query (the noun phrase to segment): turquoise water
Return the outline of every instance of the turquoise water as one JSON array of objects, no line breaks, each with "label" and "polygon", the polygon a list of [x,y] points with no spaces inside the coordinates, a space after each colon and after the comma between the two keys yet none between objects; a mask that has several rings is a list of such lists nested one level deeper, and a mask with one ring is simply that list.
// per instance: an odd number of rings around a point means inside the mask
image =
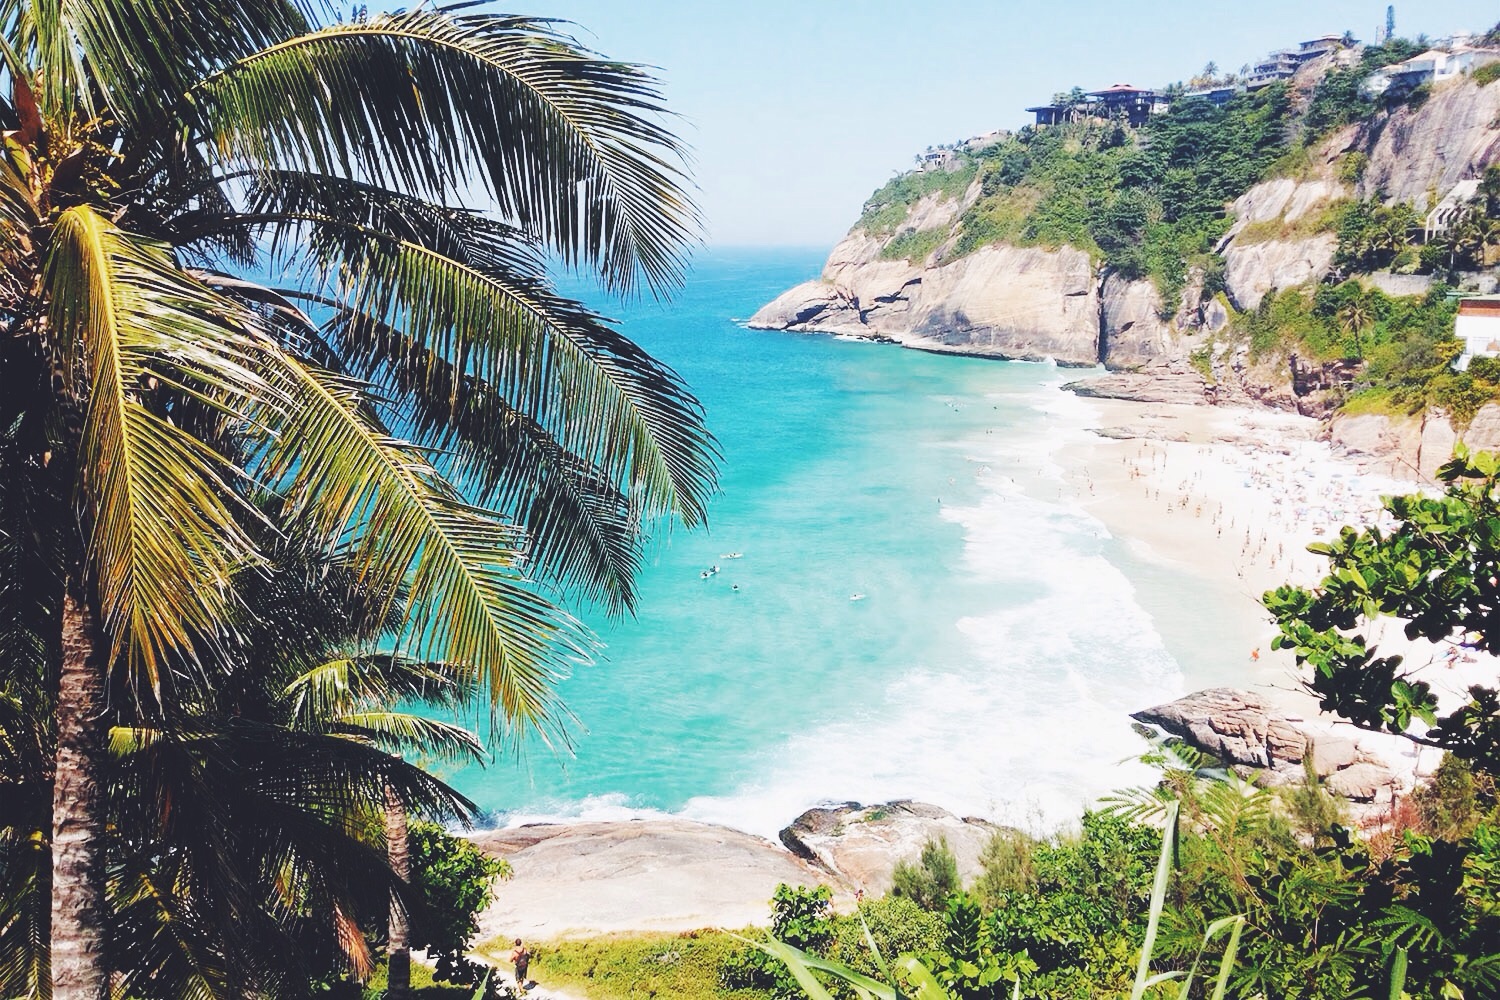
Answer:
[{"label": "turquoise water", "polygon": [[1181,692],[1181,671],[1112,556],[1113,542],[1095,521],[1057,498],[1051,452],[1079,402],[1055,389],[1066,375],[1052,367],[935,355],[832,338],[747,330],[737,322],[792,284],[817,274],[823,250],[706,253],[672,304],[595,302],[639,342],[680,371],[699,395],[725,456],[707,531],[672,530],[654,540],[642,580],[639,615],[619,622],[584,613],[607,646],[598,663],[578,669],[559,691],[577,721],[571,757],[532,746],[523,757],[449,775],[499,823],[530,817],[676,812],[769,833],[819,799],[918,797],[964,811],[1014,817],[1074,815],[1079,805],[1127,777],[1113,764],[1140,749],[1124,712]]}]

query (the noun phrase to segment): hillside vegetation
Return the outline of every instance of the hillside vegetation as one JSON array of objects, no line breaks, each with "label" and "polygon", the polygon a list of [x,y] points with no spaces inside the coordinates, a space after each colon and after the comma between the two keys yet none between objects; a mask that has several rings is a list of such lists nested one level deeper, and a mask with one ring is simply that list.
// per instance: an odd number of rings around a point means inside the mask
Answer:
[{"label": "hillside vegetation", "polygon": [[[1352,374],[1338,397],[1352,407],[1414,412],[1432,404],[1449,409],[1460,422],[1500,392],[1484,371],[1460,375],[1449,370],[1459,348],[1451,335],[1455,306],[1447,293],[1460,274],[1487,269],[1500,238],[1500,170],[1491,169],[1476,198],[1444,236],[1424,243],[1421,224],[1429,205],[1353,197],[1370,161],[1359,147],[1343,153],[1328,138],[1343,128],[1364,123],[1375,136],[1383,119],[1402,107],[1418,108],[1432,96],[1429,87],[1376,100],[1361,95],[1360,84],[1372,71],[1422,51],[1416,42],[1394,38],[1383,45],[1364,47],[1353,65],[1331,69],[1320,77],[1240,93],[1220,108],[1205,100],[1181,99],[1137,130],[1122,120],[1089,119],[1047,128],[1027,127],[979,150],[958,149],[947,169],[909,172],[892,179],[868,199],[857,227],[884,240],[880,257],[936,265],[956,261],[992,244],[1085,250],[1103,273],[1155,283],[1164,318],[1173,314],[1191,282],[1197,301],[1209,301],[1225,289],[1225,242],[1236,222],[1231,205],[1259,183],[1278,178],[1320,180],[1345,193],[1297,215],[1244,222],[1233,232],[1234,245],[1243,247],[1275,241],[1338,240],[1333,270],[1320,285],[1268,293],[1251,312],[1238,313],[1222,295],[1230,326],[1191,350],[1204,367],[1229,346],[1250,345],[1252,359],[1294,353],[1307,363],[1350,362]],[[1359,279],[1378,271],[1433,276],[1435,288],[1425,296],[1394,298]],[[924,227],[911,208],[931,195],[960,203],[956,222]],[[1500,71],[1474,74],[1474,83],[1488,86]]]}]

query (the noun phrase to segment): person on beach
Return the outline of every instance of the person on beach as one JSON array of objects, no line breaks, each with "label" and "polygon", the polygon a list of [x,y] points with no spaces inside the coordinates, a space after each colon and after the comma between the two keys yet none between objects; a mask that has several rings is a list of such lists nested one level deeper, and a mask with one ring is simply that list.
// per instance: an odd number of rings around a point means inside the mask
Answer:
[{"label": "person on beach", "polygon": [[515,969],[515,980],[517,988],[524,991],[527,987],[530,952],[524,945],[522,939],[518,937],[514,941],[515,946],[510,956]]}]

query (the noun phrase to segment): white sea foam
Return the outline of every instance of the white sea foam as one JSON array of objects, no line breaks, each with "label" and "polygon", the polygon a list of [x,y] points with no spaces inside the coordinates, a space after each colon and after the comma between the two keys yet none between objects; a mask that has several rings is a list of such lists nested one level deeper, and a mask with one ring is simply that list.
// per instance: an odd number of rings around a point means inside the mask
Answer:
[{"label": "white sea foam", "polygon": [[993,608],[952,621],[969,655],[964,664],[917,664],[886,687],[883,702],[795,737],[763,762],[755,781],[730,796],[694,798],[682,812],[692,818],[731,825],[769,836],[801,810],[820,801],[850,799],[865,802],[907,797],[933,802],[963,814],[978,814],[1046,828],[1076,820],[1080,809],[1110,790],[1146,779],[1147,771],[1130,760],[1144,748],[1129,726],[1128,711],[1181,694],[1182,676],[1124,575],[1101,555],[1105,527],[1072,504],[1031,497],[1004,468],[1017,464],[1048,480],[1059,474],[1051,459],[1059,441],[1078,432],[1081,411],[1051,392],[1045,398],[1058,415],[1051,438],[965,440],[983,494],[975,505],[942,507],[940,516],[964,528],[963,571],[993,588]]}]

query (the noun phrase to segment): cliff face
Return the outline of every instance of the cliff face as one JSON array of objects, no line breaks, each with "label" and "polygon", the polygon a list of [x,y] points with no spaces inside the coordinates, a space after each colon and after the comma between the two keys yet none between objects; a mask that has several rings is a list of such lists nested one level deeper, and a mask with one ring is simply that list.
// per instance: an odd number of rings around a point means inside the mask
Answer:
[{"label": "cliff face", "polygon": [[1052,358],[1063,364],[1093,365],[1099,357],[1099,300],[1091,260],[1083,251],[988,246],[947,265],[928,267],[878,258],[884,242],[855,229],[830,255],[821,279],[797,286],[758,311],[750,321],[752,327],[885,338],[927,349],[1031,360]]},{"label": "cliff face", "polygon": [[[1405,107],[1341,131],[1308,151],[1309,162],[1297,178],[1276,178],[1255,185],[1228,206],[1235,223],[1217,249],[1224,261],[1224,298],[1203,296],[1201,275],[1194,275],[1178,302],[1164,304],[1154,282],[1128,281],[1081,250],[991,244],[953,260],[963,213],[981,196],[978,178],[959,196],[926,195],[909,207],[903,222],[881,236],[856,226],[831,254],[819,279],[791,289],[754,314],[751,327],[890,339],[911,347],[1021,359],[1051,358],[1069,365],[1104,364],[1112,369],[1189,371],[1188,358],[1230,322],[1223,300],[1240,312],[1255,309],[1270,292],[1319,282],[1331,272],[1337,245],[1332,210],[1346,200],[1376,195],[1425,207],[1461,180],[1500,160],[1500,84],[1484,88],[1466,80],[1440,86],[1420,108]],[[1251,370],[1243,355],[1212,358],[1222,393],[1292,406],[1281,369]],[[886,259],[893,239],[926,233],[937,248],[922,259]],[[1348,153],[1363,153],[1368,161],[1358,183],[1340,180],[1340,167]]]},{"label": "cliff face", "polygon": [[1346,149],[1364,151],[1370,159],[1359,185],[1359,197],[1382,197],[1388,202],[1408,202],[1420,205],[1434,192],[1439,198],[1461,180],[1476,176],[1500,158],[1500,84],[1483,87],[1467,80],[1438,87],[1420,108],[1402,107],[1387,117],[1378,117],[1347,133]]}]

